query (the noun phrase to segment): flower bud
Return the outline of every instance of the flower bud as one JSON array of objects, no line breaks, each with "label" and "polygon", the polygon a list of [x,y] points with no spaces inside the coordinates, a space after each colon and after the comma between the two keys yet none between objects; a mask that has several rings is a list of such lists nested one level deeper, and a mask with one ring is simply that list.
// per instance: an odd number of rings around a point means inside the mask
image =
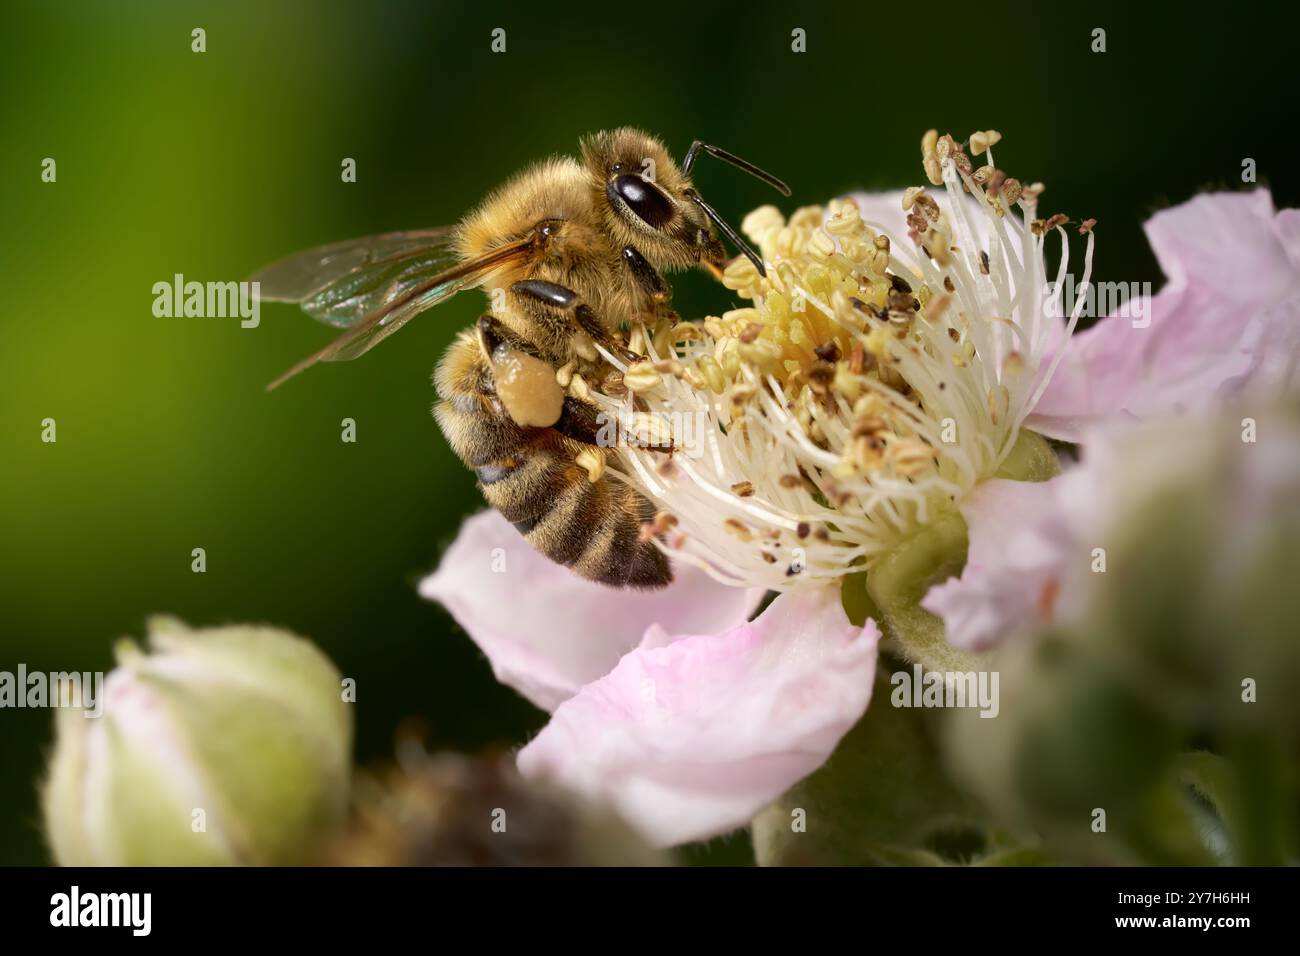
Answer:
[{"label": "flower bud", "polygon": [[117,647],[118,667],[106,677],[103,714],[94,718],[72,707],[58,710],[57,740],[41,797],[45,830],[55,861],[62,865],[269,865],[295,863],[311,855],[345,815],[348,794],[353,715],[341,692],[340,675],[319,650],[302,638],[270,627],[241,625],[194,631],[171,617],[149,620],[148,653],[126,640]]}]

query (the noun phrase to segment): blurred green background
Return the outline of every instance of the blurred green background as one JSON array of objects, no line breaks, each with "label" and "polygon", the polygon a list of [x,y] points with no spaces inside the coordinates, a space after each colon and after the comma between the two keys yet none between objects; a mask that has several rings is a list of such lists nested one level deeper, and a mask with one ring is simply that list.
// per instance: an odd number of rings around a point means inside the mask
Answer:
[{"label": "blurred green background", "polygon": [[[999,160],[1023,179],[1047,182],[1044,210],[1098,218],[1097,278],[1160,281],[1139,224],[1154,209],[1216,184],[1239,185],[1242,158],[1253,157],[1280,205],[1298,205],[1295,177],[1297,85],[1292,61],[1264,54],[1258,24],[1181,8],[1166,15],[1121,5],[938,8],[934,5],[532,4],[513,9],[421,3],[4,3],[0,45],[0,177],[4,331],[0,354],[0,670],[108,670],[113,638],[142,632],[145,615],[168,611],[198,625],[265,620],[313,637],[358,686],[358,757],[385,757],[400,719],[422,718],[433,744],[467,750],[522,743],[545,717],[493,679],[486,662],[440,608],[421,601],[413,588],[481,498],[431,420],[431,368],[453,334],[477,316],[482,300],[468,295],[425,317],[358,363],[323,366],[269,396],[263,385],[329,336],[291,306],[264,306],[260,329],[242,330],[236,319],[154,318],[151,286],[178,273],[198,281],[242,279],[267,261],[314,244],[387,230],[449,223],[527,161],[574,147],[581,133],[627,123],[653,130],[680,153],[697,136],[734,150],[789,180],[801,205],[854,188],[896,187],[921,181],[918,139],[926,128],[1003,131]],[[0,710],[0,864],[44,863],[34,793],[53,725],[49,711]],[[771,195],[746,177],[706,163],[698,172],[703,192],[734,221]],[[677,282],[677,307],[690,316],[728,308],[727,290],[692,275]],[[693,849],[696,863],[747,861],[744,836]],[[357,419],[358,443],[340,442],[341,418]],[[507,29],[507,53],[490,53],[492,28]],[[1107,53],[1090,53],[1092,28],[1107,29]],[[358,182],[340,182],[342,158],[357,159]],[[41,183],[42,158],[56,158],[58,183]],[[58,443],[40,442],[43,418],[57,419]],[[207,549],[207,573],[190,572],[192,548]],[[207,53],[190,52],[192,28],[207,30]],[[792,28],[807,30],[807,53],[790,52]]]}]

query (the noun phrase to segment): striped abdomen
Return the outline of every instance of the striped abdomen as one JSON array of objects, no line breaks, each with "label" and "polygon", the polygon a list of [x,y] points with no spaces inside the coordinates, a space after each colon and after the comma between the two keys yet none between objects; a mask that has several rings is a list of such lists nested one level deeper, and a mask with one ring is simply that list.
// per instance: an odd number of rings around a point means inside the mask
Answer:
[{"label": "striped abdomen", "polygon": [[493,389],[491,371],[472,332],[459,337],[439,366],[435,381],[441,401],[434,409],[435,416],[454,451],[476,474],[487,502],[516,526],[537,550],[583,577],[609,585],[646,588],[663,587],[672,579],[667,559],[651,541],[640,539],[641,523],[653,517],[653,507],[637,490],[606,477],[593,482],[574,458],[582,446],[550,428],[521,427],[506,414]]}]

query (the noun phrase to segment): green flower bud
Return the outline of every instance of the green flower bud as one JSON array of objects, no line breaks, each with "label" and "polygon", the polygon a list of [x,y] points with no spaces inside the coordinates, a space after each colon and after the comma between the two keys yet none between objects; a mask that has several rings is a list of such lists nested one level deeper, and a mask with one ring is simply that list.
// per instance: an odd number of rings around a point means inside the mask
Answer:
[{"label": "green flower bud", "polygon": [[295,863],[307,857],[344,817],[348,799],[352,714],[342,695],[340,674],[312,643],[283,631],[261,626],[234,626],[195,631],[173,618],[154,618],[148,622],[150,654],[126,640],[117,648],[118,667],[106,678],[102,716],[90,717],[73,708],[58,710],[57,741],[41,796],[45,830],[55,861],[62,865],[267,865]]}]

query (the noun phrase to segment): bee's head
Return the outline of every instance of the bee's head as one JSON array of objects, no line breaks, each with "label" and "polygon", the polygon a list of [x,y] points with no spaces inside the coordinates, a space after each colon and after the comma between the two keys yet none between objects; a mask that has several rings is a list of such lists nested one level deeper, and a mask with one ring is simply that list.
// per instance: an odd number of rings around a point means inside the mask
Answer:
[{"label": "bee's head", "polygon": [[[583,160],[598,209],[602,209],[609,234],[618,246],[634,246],[655,268],[667,271],[683,269],[703,262],[718,265],[726,259],[726,251],[715,232],[715,224],[762,270],[762,262],[727,224],[701,199],[688,174],[681,169],[658,140],[638,130],[626,127],[589,136],[581,144]],[[768,177],[787,193],[784,185]]]}]

